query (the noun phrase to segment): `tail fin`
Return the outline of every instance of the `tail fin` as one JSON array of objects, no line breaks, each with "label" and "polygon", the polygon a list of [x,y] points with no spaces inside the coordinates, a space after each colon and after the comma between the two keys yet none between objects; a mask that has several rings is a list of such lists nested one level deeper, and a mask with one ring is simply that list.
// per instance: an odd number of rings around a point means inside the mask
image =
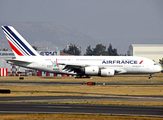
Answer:
[{"label": "tail fin", "polygon": [[16,57],[17,56],[39,56],[39,55],[34,49],[21,35],[11,26],[2,26],[3,32],[4,32],[7,39]]}]

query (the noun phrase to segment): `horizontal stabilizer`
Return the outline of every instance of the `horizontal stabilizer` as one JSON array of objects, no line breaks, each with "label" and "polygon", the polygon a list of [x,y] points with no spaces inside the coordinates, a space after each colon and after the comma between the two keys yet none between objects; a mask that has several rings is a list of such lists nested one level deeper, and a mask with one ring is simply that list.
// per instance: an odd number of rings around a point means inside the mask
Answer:
[{"label": "horizontal stabilizer", "polygon": [[31,61],[24,61],[16,59],[9,59],[7,60],[6,58],[7,63],[13,64],[17,64],[15,65],[20,64],[29,64],[33,62]]}]

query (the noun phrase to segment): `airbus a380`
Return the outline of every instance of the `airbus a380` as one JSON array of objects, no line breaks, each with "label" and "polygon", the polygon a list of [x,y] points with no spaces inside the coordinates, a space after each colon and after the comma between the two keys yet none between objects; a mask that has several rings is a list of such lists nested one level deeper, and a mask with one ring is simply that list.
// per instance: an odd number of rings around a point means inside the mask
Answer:
[{"label": "airbus a380", "polygon": [[44,71],[52,73],[61,74],[68,74],[82,76],[84,75],[89,76],[101,76],[106,77],[113,76],[116,74],[152,74],[157,73],[161,71],[161,66],[157,64],[153,61],[147,58],[142,57],[130,56],[43,56],[39,55],[27,41],[11,26],[2,26],[3,31],[15,55],[15,59],[5,60],[9,63],[14,64],[18,66],[24,67],[37,70]]}]

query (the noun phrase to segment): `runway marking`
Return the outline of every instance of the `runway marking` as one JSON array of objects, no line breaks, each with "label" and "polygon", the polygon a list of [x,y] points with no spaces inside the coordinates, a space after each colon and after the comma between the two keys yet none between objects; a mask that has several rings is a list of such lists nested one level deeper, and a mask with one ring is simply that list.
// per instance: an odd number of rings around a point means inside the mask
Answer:
[{"label": "runway marking", "polygon": [[66,108],[69,109],[74,107],[62,106],[37,106],[40,107],[53,108]]},{"label": "runway marking", "polygon": [[145,97],[137,96],[125,96],[111,95],[91,95],[89,96],[96,97],[102,97],[109,98],[107,97],[114,98],[128,98],[132,99],[130,98],[135,99],[158,99],[163,100],[163,97],[147,97],[143,96]]}]

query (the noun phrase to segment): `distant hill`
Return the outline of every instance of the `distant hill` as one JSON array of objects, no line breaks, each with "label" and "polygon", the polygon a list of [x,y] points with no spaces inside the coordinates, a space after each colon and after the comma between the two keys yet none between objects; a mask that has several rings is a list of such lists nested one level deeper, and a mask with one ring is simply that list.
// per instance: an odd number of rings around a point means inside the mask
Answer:
[{"label": "distant hill", "polygon": [[[56,46],[60,48],[58,49],[64,49],[62,48],[67,46],[66,45],[70,44],[70,43],[78,45],[82,47],[82,52],[83,50],[84,52],[88,45],[95,45],[99,42],[97,40],[90,37],[80,32],[79,32],[73,28],[56,23],[33,23],[29,22],[24,23],[8,22],[1,22],[0,25],[10,25],[14,27],[32,46],[35,46],[39,48],[44,47],[48,47],[51,49],[56,48]],[[9,44],[8,44],[3,32],[0,29],[0,47],[1,49],[5,48],[9,48]]]}]

